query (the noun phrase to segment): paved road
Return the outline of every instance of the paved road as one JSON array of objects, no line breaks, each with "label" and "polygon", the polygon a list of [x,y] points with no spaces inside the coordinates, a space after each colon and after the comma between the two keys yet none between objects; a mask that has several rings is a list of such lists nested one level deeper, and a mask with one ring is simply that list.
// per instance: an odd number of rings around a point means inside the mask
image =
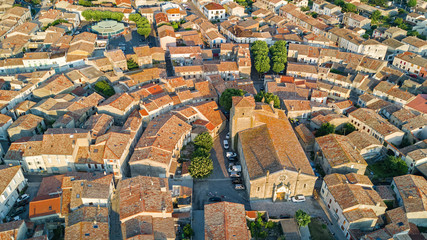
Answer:
[{"label": "paved road", "polygon": [[118,192],[116,192],[111,200],[111,207],[109,212],[110,232],[110,239],[123,239],[122,237],[121,224],[120,225],[119,210],[120,206],[119,205],[119,196]]},{"label": "paved road", "polygon": [[204,240],[204,211],[202,210],[193,210],[192,215],[193,215],[192,228],[194,232],[194,234],[193,239],[198,240]]},{"label": "paved road", "polygon": [[[193,14],[197,15],[199,17],[204,18],[206,19],[205,15],[195,6],[193,2],[189,1],[185,2],[187,3],[183,3],[186,4],[190,10],[186,10],[187,12],[191,12]],[[186,8],[182,6],[182,5],[181,3],[182,8],[184,9]]]},{"label": "paved road", "polygon": [[244,204],[246,209],[249,210],[250,208],[247,195],[244,190],[235,190],[227,169],[228,165],[228,161],[225,157],[225,151],[222,146],[222,143],[228,131],[227,127],[220,135],[220,136],[214,139],[214,145],[211,151],[211,157],[213,161],[214,169],[212,174],[208,178],[201,180],[194,180],[193,196],[193,210],[204,210],[204,205],[209,203],[209,197],[220,197],[224,201],[234,202]]}]

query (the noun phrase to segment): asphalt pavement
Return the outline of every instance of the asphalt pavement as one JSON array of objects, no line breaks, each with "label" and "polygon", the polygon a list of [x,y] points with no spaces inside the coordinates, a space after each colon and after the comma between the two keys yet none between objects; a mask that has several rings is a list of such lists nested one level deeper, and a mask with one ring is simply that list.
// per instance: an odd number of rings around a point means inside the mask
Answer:
[{"label": "asphalt pavement", "polygon": [[222,199],[222,201],[226,201],[244,204],[246,209],[249,210],[250,208],[248,197],[245,190],[235,190],[234,186],[228,172],[227,168],[229,163],[225,156],[225,152],[231,150],[225,150],[223,147],[223,141],[228,131],[228,125],[222,133],[214,139],[213,149],[211,151],[211,158],[213,161],[214,169],[212,173],[208,178],[200,180],[194,179],[193,192],[193,210],[203,210],[205,204],[209,204],[209,197],[218,197]]}]

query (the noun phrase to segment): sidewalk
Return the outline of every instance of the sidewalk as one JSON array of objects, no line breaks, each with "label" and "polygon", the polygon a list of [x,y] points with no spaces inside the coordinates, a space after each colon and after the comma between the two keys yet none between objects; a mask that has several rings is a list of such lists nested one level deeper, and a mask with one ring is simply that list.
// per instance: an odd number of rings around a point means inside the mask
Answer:
[{"label": "sidewalk", "polygon": [[311,237],[308,226],[304,226],[306,227],[300,227],[301,240],[310,240],[311,238]]}]

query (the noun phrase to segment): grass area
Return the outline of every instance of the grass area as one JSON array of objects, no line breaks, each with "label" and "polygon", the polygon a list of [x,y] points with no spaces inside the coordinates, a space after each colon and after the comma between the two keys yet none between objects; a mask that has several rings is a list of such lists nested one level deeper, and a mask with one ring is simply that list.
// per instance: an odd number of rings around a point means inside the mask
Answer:
[{"label": "grass area", "polygon": [[427,227],[425,227],[417,226],[417,227],[421,233],[427,233]]},{"label": "grass area", "polygon": [[311,235],[311,239],[316,240],[323,240],[334,239],[332,235],[327,227],[327,225],[323,223],[320,219],[316,218],[312,218],[311,221],[308,226]]}]

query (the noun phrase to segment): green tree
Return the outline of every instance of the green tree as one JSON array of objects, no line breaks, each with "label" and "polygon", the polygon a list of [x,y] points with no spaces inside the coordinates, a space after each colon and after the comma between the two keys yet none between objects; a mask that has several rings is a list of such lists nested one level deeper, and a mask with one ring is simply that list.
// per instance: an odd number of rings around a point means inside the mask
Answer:
[{"label": "green tree", "polygon": [[247,92],[240,89],[227,89],[221,94],[219,104],[223,107],[228,111],[232,106],[232,97],[235,96],[242,96]]},{"label": "green tree", "polygon": [[420,34],[416,31],[411,31],[413,30],[407,32],[407,36],[419,36]]},{"label": "green tree", "polygon": [[408,173],[408,167],[405,161],[398,157],[388,155],[384,162],[385,167],[386,166],[388,166],[389,170],[394,173],[392,174],[395,176],[397,176],[404,175]]},{"label": "green tree", "polygon": [[193,178],[205,178],[207,177],[212,173],[213,169],[213,163],[211,159],[204,157],[196,157],[191,160],[191,163],[188,169],[190,174]]},{"label": "green tree", "polygon": [[269,234],[265,231],[266,223],[265,224],[262,218],[262,214],[261,213],[257,213],[257,218],[253,221],[248,222],[249,227],[252,237],[254,237],[256,239],[265,239],[268,235]]},{"label": "green tree", "polygon": [[256,69],[258,73],[262,74],[268,72],[270,69],[270,58],[267,56],[269,55],[259,55],[255,57],[255,63],[254,61],[255,66],[255,70]]},{"label": "green tree", "polygon": [[208,152],[212,149],[213,145],[213,141],[212,136],[207,132],[206,132],[199,134],[194,140],[194,144],[196,147],[197,148],[203,148],[207,150]]},{"label": "green tree", "polygon": [[204,149],[206,148],[199,147],[197,148],[196,148],[194,152],[192,154],[192,158],[199,157],[205,157],[210,158],[210,150]]},{"label": "green tree", "polygon": [[137,31],[137,33],[146,38],[148,37],[151,32],[151,28],[138,28]]},{"label": "green tree", "polygon": [[299,226],[304,227],[308,225],[311,221],[311,216],[307,214],[307,213],[300,209],[296,212],[295,217],[295,218]]},{"label": "green tree", "polygon": [[343,127],[342,127],[340,131],[337,131],[337,134],[346,135],[350,134],[351,133],[357,129],[350,123],[345,123]]},{"label": "green tree", "polygon": [[268,47],[267,43],[263,41],[258,40],[256,41],[255,41],[251,47],[252,54],[255,56],[262,54],[263,55],[268,54]]},{"label": "green tree", "polygon": [[191,224],[186,224],[188,225],[185,225],[183,229],[184,237],[189,239],[190,238],[194,235],[194,232],[192,228],[191,229]]},{"label": "green tree", "polygon": [[91,7],[93,5],[91,1],[81,0],[79,0],[78,3],[79,5],[87,7]]},{"label": "green tree", "polygon": [[115,94],[115,90],[104,80],[100,81],[97,81],[99,82],[95,83],[94,87],[96,91],[107,97],[109,97]]},{"label": "green tree", "polygon": [[399,17],[394,20],[394,24],[397,26],[401,26],[399,25],[403,24],[403,19]]},{"label": "green tree", "polygon": [[135,69],[139,67],[137,63],[131,58],[127,60],[127,66],[129,70]]},{"label": "green tree", "polygon": [[278,96],[268,92],[261,91],[257,93],[258,94],[254,96],[256,102],[263,102],[269,104],[270,104],[271,101],[273,101],[273,104],[274,108],[280,108],[280,100]]},{"label": "green tree", "polygon": [[408,0],[407,4],[408,6],[408,7],[412,8],[416,6],[417,2],[417,0]]},{"label": "green tree", "polygon": [[378,22],[381,16],[381,12],[378,10],[374,11],[371,15],[371,24],[374,24]]},{"label": "green tree", "polygon": [[274,62],[273,65],[272,70],[277,73],[278,73],[284,70],[284,66],[285,67],[283,63],[278,62]]},{"label": "green tree", "polygon": [[139,21],[140,19],[141,21],[142,16],[138,13],[133,13],[135,14],[130,14],[129,16],[129,20],[135,22],[135,23]]},{"label": "green tree", "polygon": [[343,9],[343,12],[356,12],[357,9],[355,5],[350,3],[346,3],[342,9]]},{"label": "green tree", "polygon": [[333,124],[327,123],[323,123],[320,128],[316,131],[315,136],[318,137],[324,136],[335,132],[335,126]]}]

